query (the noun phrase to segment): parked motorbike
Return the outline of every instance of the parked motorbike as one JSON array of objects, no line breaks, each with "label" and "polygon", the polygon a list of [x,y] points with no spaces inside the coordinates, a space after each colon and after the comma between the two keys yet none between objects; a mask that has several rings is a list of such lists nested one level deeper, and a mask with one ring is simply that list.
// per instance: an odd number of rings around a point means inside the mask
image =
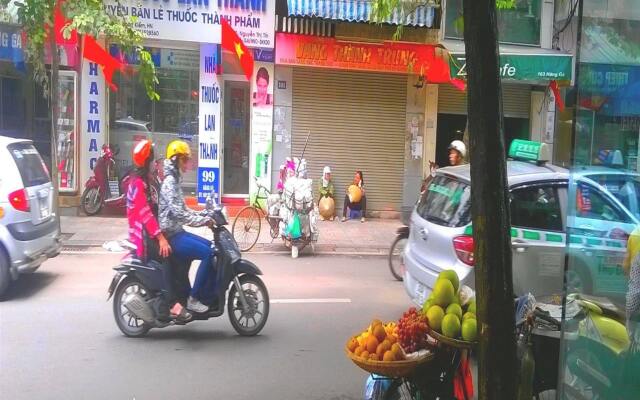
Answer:
[{"label": "parked motorbike", "polygon": [[396,231],[396,237],[391,246],[388,257],[388,263],[391,273],[397,281],[403,281],[403,279],[405,268],[403,257],[404,247],[405,247],[409,237],[410,230],[408,226],[403,226]]},{"label": "parked motorbike", "polygon": [[[222,316],[226,305],[230,321],[237,333],[244,336],[252,336],[258,334],[266,324],[269,312],[269,296],[265,285],[259,277],[262,273],[256,265],[242,258],[238,245],[226,227],[228,223],[225,210],[208,199],[206,209],[212,219],[213,240],[212,245],[215,255],[212,267],[216,273],[211,275],[215,288],[210,301],[201,300],[211,308],[203,314],[193,313],[193,318],[188,321],[175,320],[168,322],[159,321],[158,316],[161,302],[162,274],[160,262],[151,261],[145,264],[130,256],[119,266],[114,268],[115,273],[108,290],[108,300],[113,296],[113,310],[116,323],[123,334],[129,337],[143,337],[151,328],[162,328],[173,325],[182,325],[197,320],[205,320]],[[188,295],[189,265],[177,265],[172,261],[174,272],[174,284],[179,302],[185,305]]]},{"label": "parked motorbike", "polygon": [[[637,368],[640,363],[640,354],[632,352],[630,348],[631,343],[625,324],[625,315],[613,305],[588,296],[576,296],[572,297],[582,309],[580,316],[577,331],[577,338],[568,342],[568,348],[563,389],[566,399],[605,399],[618,400],[636,398],[638,393],[638,382],[634,379],[630,379],[629,371],[633,376],[637,376]],[[628,368],[635,360],[635,367]]]},{"label": "parked motorbike", "polygon": [[[81,197],[81,207],[84,213],[89,216],[98,214],[105,206],[110,208],[124,210],[126,209],[126,195],[131,177],[132,167],[119,172],[115,158],[116,155],[108,145],[102,145],[101,156],[98,158],[94,167],[94,175],[85,184],[85,188]],[[152,171],[153,178],[150,190],[153,200],[157,202],[160,182],[158,171],[161,170],[156,162]]]}]

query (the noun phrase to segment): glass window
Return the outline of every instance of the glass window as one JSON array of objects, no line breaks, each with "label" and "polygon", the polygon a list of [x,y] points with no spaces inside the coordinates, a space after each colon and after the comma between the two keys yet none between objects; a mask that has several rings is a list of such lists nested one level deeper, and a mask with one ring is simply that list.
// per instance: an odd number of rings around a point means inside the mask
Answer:
[{"label": "glass window", "polygon": [[576,193],[577,198],[576,203],[577,208],[576,213],[577,216],[583,218],[630,223],[632,222],[629,218],[622,213],[613,204],[594,188],[585,184],[579,184]]},{"label": "glass window", "polygon": [[[148,48],[156,65],[158,81],[156,88],[161,100],[154,102],[150,101],[143,85],[135,74],[117,76],[115,83],[119,86],[119,91],[110,93],[110,143],[117,152],[116,159],[120,168],[131,166],[131,153],[134,143],[149,136],[155,144],[157,158],[164,154],[166,147],[172,140],[181,139],[189,143],[193,154],[197,154],[198,134],[198,116],[199,100],[198,96],[199,74],[199,51],[161,48]],[[197,157],[193,157],[187,173],[183,175],[183,186],[188,190],[195,190],[196,183]],[[118,53],[118,48],[112,46],[111,53]]]},{"label": "glass window", "polygon": [[511,194],[511,220],[513,226],[540,230],[555,231],[563,231],[563,224],[560,203],[557,189],[552,186],[538,186],[514,190]]},{"label": "glass window", "polygon": [[424,219],[439,225],[450,227],[460,227],[468,224],[471,220],[470,186],[460,181],[443,176],[437,176],[431,182],[428,188],[422,195],[417,207],[417,213]]},{"label": "glass window", "polygon": [[[541,9],[541,0],[515,0],[515,8],[499,10],[497,15],[498,25],[499,41],[505,43],[510,43],[534,45],[540,45]],[[464,31],[464,25],[462,0],[449,0],[446,2],[445,37],[448,38],[463,39]]]},{"label": "glass window", "polygon": [[44,163],[34,146],[28,143],[16,143],[8,145],[8,149],[12,156],[19,170],[24,186],[27,187],[38,186],[50,182],[49,176]]},{"label": "glass window", "polygon": [[589,178],[597,182],[604,187],[614,196],[631,212],[640,219],[640,176],[629,174],[595,174],[593,175],[589,175]]}]

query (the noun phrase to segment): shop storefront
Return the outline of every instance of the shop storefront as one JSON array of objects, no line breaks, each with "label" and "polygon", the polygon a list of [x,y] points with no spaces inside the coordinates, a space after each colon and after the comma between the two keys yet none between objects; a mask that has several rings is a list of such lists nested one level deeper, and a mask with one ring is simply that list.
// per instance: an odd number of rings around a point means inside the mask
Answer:
[{"label": "shop storefront", "polygon": [[[33,80],[29,66],[25,62],[22,46],[22,35],[19,25],[0,24],[0,131],[5,135],[33,140],[36,147],[51,170],[51,119],[50,104],[41,86]],[[56,124],[57,143],[57,156],[59,175],[59,190],[62,195],[60,199],[61,204],[73,203],[73,197],[77,195],[79,182],[78,177],[78,137],[76,133],[78,128],[77,113],[78,79],[76,69],[78,62],[78,50],[75,45],[59,47],[60,62],[59,83],[59,92],[53,95],[58,96],[60,116]],[[50,60],[49,54],[45,54],[45,61]]]},{"label": "shop storefront", "polygon": [[[118,152],[118,165],[125,169],[130,163],[130,153],[135,142],[146,137],[151,137],[156,145],[156,155],[161,158],[169,141],[180,139],[189,142],[194,156],[190,171],[184,176],[183,185],[187,193],[202,202],[212,190],[225,200],[234,199],[244,201],[255,191],[253,175],[270,182],[270,161],[273,105],[273,60],[275,0],[262,0],[236,4],[231,2],[186,2],[174,0],[167,2],[148,2],[140,6],[136,1],[107,2],[107,11],[112,14],[134,15],[138,17],[137,26],[146,38],[145,45],[151,52],[158,78],[156,89],[160,96],[159,101],[150,101],[136,76],[120,75],[115,82],[120,89],[116,92],[110,92],[108,98],[108,133],[105,138]],[[255,62],[252,80],[248,81],[243,72],[237,55],[221,49],[220,18],[225,18],[252,51]],[[119,54],[118,46],[111,44],[111,54]],[[135,65],[137,60],[127,58],[127,63]]]},{"label": "shop storefront", "polygon": [[[387,42],[370,43],[339,40],[334,38],[278,33],[276,52],[276,99],[274,133],[274,154],[278,155],[278,164],[284,156],[300,157],[304,149],[310,176],[319,180],[324,166],[330,166],[337,191],[337,204],[341,207],[345,189],[350,183],[356,170],[362,170],[367,187],[367,207],[369,211],[400,212],[403,206],[404,172],[412,164],[418,164],[416,170],[421,175],[426,142],[433,139],[425,134],[426,81],[419,78],[421,70],[429,78],[429,69],[435,61],[435,47],[429,45]],[[413,201],[419,182],[411,188]]]},{"label": "shop storefront", "polygon": [[[571,81],[572,73],[572,55],[540,49],[531,49],[525,50],[511,46],[501,45],[499,73],[502,81],[502,94],[505,140],[507,150],[512,140],[519,139],[544,141],[551,145],[554,141],[553,132],[554,127],[555,109],[552,96],[548,90],[549,82],[553,80],[567,83]],[[446,147],[453,140],[462,139],[466,124],[467,105],[466,92],[457,91],[446,85],[440,85],[438,93],[438,114],[436,162],[440,165],[448,165]],[[452,55],[450,59],[451,76],[462,78],[467,76],[464,48],[462,42],[445,41],[445,47],[449,48]]]}]

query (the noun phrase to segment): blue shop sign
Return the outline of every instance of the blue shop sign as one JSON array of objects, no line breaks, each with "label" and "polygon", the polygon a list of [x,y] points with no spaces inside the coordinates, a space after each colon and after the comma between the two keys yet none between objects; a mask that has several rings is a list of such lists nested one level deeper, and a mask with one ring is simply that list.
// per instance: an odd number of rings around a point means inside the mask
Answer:
[{"label": "blue shop sign", "polygon": [[22,47],[22,36],[19,27],[4,25],[0,25],[0,60],[13,62],[15,64],[19,64],[24,62],[24,55]]},{"label": "blue shop sign", "polygon": [[599,111],[600,114],[611,116],[625,116],[640,115],[640,67],[618,65],[600,64],[582,64],[580,75],[580,97],[584,98],[592,96],[602,96],[606,99],[602,107]]}]

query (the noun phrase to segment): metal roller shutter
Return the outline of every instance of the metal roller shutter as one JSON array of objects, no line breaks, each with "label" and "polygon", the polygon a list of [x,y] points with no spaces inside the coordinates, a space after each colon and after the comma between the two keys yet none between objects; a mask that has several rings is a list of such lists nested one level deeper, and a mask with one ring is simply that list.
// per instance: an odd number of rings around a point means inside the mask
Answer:
[{"label": "metal roller shutter", "polygon": [[[530,114],[531,88],[529,85],[508,84],[502,84],[503,102],[503,108],[504,116],[508,117],[529,118]],[[458,90],[451,85],[439,85],[438,94],[438,113],[453,114],[467,114],[466,92],[462,92]]]},{"label": "metal roller shutter", "polygon": [[303,150],[308,132],[312,132],[305,153],[309,169],[309,177],[314,179],[314,185],[319,184],[324,166],[330,165],[336,190],[336,210],[340,215],[346,190],[352,181],[355,170],[362,170],[366,187],[368,211],[399,211],[402,203],[402,186],[404,163],[404,140],[406,104],[406,75],[369,73],[306,68],[294,68],[293,73],[292,156],[299,157]]}]

